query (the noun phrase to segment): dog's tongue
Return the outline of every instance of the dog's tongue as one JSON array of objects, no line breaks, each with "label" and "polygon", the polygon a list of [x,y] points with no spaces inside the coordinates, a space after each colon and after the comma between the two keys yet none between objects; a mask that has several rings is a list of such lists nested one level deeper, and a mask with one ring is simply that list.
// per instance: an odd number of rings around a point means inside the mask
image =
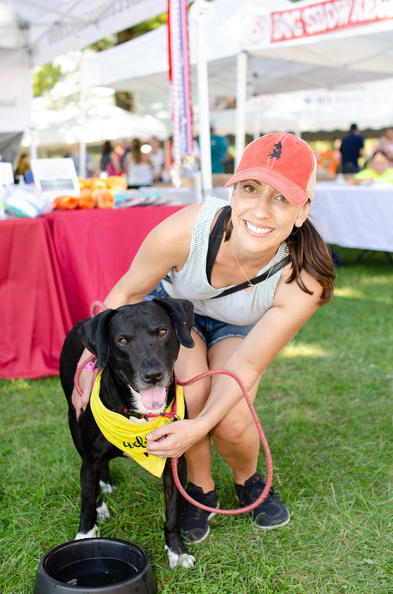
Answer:
[{"label": "dog's tongue", "polygon": [[155,410],[161,408],[164,403],[166,399],[166,389],[163,387],[154,387],[140,392],[142,403],[146,409],[151,410]]}]

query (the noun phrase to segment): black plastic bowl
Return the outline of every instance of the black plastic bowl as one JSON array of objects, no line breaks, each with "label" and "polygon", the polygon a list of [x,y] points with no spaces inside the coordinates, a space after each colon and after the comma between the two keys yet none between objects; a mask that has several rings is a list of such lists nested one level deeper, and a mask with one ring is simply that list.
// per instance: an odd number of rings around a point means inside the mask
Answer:
[{"label": "black plastic bowl", "polygon": [[59,545],[50,551],[41,559],[37,573],[34,594],[63,594],[67,593],[82,594],[156,594],[157,590],[152,573],[149,559],[145,551],[136,545],[119,539],[92,538],[88,539],[73,541]]}]

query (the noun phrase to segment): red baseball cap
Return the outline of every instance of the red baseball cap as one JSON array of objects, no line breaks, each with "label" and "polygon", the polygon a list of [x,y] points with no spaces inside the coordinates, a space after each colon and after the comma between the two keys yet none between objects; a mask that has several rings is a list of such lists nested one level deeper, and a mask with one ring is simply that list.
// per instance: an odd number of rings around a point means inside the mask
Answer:
[{"label": "red baseball cap", "polygon": [[250,143],[244,150],[239,164],[234,174],[225,185],[229,186],[243,180],[255,180],[265,182],[276,189],[295,206],[303,206],[308,200],[312,201],[315,187],[317,163],[313,152],[309,145],[303,140],[290,133],[273,133],[262,136]]}]

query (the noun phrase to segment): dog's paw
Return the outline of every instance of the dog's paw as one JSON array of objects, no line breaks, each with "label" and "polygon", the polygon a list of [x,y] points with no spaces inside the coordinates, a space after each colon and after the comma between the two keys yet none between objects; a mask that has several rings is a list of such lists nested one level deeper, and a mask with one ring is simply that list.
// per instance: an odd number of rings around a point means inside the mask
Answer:
[{"label": "dog's paw", "polygon": [[100,483],[101,492],[103,493],[107,493],[111,494],[112,493],[116,490],[116,486],[109,482],[105,482],[101,480],[100,481],[99,485]]},{"label": "dog's paw", "polygon": [[180,554],[176,553],[170,549],[166,544],[165,546],[165,550],[168,556],[169,561],[170,569],[172,569],[178,566],[185,568],[190,568],[195,564],[196,560],[193,556],[187,553]]},{"label": "dog's paw", "polygon": [[105,502],[103,502],[96,508],[97,512],[98,518],[102,521],[108,520],[110,517],[110,513],[108,508]]},{"label": "dog's paw", "polygon": [[97,527],[95,524],[94,527],[86,533],[78,532],[74,540],[79,540],[96,537],[97,531]]}]

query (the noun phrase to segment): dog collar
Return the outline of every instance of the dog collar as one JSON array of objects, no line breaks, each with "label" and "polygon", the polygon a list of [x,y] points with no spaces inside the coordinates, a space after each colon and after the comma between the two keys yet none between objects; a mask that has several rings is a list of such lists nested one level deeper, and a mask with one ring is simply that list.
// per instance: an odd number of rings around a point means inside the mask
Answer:
[{"label": "dog collar", "polygon": [[90,404],[93,415],[100,430],[108,441],[131,457],[139,464],[157,477],[161,476],[166,462],[166,458],[149,455],[146,448],[146,436],[156,428],[172,422],[175,418],[184,419],[185,413],[185,404],[182,386],[176,385],[175,398],[174,402],[169,405],[163,414],[143,423],[133,421],[105,407],[99,396],[102,370],[95,380],[90,399]]}]

